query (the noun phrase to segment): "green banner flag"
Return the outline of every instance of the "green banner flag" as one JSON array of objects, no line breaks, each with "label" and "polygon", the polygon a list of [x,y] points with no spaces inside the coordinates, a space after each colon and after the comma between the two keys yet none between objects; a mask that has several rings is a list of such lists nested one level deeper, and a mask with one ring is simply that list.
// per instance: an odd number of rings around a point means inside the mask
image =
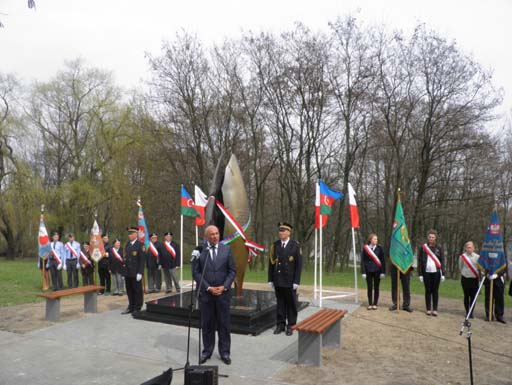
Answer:
[{"label": "green banner flag", "polygon": [[406,225],[401,202],[399,196],[397,204],[391,239],[390,252],[390,257],[391,261],[402,273],[406,273],[413,262],[413,253]]}]

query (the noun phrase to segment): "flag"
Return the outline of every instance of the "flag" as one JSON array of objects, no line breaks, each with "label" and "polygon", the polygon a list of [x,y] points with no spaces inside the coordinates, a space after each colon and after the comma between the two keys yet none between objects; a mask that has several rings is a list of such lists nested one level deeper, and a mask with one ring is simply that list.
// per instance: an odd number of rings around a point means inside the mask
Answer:
[{"label": "flag", "polygon": [[495,209],[492,214],[490,222],[487,228],[485,239],[483,243],[477,263],[491,275],[505,269],[506,265],[506,260],[498,215],[496,209]]},{"label": "flag", "polygon": [[96,263],[105,255],[105,251],[103,242],[101,238],[100,227],[95,219],[92,230],[91,228],[90,245],[91,250],[90,253],[91,257]]},{"label": "flag", "polygon": [[43,218],[41,214],[40,222],[38,239],[39,251],[39,257],[45,258],[51,251],[51,246],[48,234]]},{"label": "flag", "polygon": [[196,226],[202,226],[206,223],[205,216],[205,209],[207,205],[208,200],[206,195],[196,184],[195,186],[194,197],[195,199],[194,206],[199,215],[195,218],[195,222]]},{"label": "flag", "polygon": [[138,240],[142,243],[143,243],[146,249],[148,248],[150,242],[149,237],[148,231],[145,220],[143,210],[141,205],[139,203],[138,216]]},{"label": "flag", "polygon": [[413,253],[405,221],[402,205],[399,197],[398,199],[393,226],[391,239],[390,252],[390,257],[391,261],[402,273],[406,273],[413,262]]},{"label": "flag", "polygon": [[[320,227],[320,186],[318,182],[316,184],[315,206],[315,229],[319,229]],[[326,226],[328,218],[328,216],[326,215],[322,215],[322,221],[321,219],[322,224],[322,228]]]},{"label": "flag", "polygon": [[349,183],[348,182],[349,202],[350,213],[351,223],[351,227],[356,229],[360,227],[359,215],[358,213],[357,204],[355,198],[355,192],[351,184]]},{"label": "flag", "polygon": [[320,214],[331,215],[332,211],[331,207],[334,201],[340,199],[344,196],[341,192],[330,189],[322,180],[319,181],[320,197],[320,203],[319,201],[320,209]]},{"label": "flag", "polygon": [[181,185],[181,215],[186,216],[192,217],[196,217],[200,216],[200,215],[196,209],[192,198],[183,185]]}]

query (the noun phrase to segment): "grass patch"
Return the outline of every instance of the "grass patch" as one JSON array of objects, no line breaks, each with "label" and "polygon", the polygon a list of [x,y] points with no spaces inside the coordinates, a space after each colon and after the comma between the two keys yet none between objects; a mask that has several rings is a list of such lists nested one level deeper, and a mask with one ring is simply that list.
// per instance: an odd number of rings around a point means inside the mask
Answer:
[{"label": "grass patch", "polygon": [[[26,303],[32,303],[42,301],[36,294],[41,293],[42,282],[40,271],[37,267],[37,262],[33,260],[0,260],[0,307],[16,305]],[[343,272],[329,273],[323,272],[323,286],[354,287],[354,274],[352,269]],[[443,298],[449,298],[460,299],[462,304],[463,294],[459,280],[447,279],[440,287],[439,295]],[[251,271],[247,269],[244,279],[246,282],[267,283],[267,271]],[[302,271],[301,284],[306,285],[313,285],[314,279],[312,265]],[[424,295],[424,287],[415,274],[411,279],[411,294]],[[391,291],[391,280],[388,274],[385,279],[381,281],[381,291]],[[512,306],[512,297],[508,296],[508,287],[510,283],[506,281],[505,304],[506,308]],[[190,264],[185,264],[183,274],[183,278],[187,280],[191,278]],[[361,290],[366,288],[366,282],[358,272],[358,286]],[[66,272],[63,272],[64,287],[67,281]],[[484,301],[483,291],[478,300],[480,302]],[[99,284],[99,278],[96,272],[95,282]]]}]

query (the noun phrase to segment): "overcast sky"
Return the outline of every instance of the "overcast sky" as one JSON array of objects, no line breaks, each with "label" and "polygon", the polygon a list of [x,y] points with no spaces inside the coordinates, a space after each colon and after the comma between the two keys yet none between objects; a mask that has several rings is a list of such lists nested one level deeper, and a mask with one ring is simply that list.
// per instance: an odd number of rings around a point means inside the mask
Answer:
[{"label": "overcast sky", "polygon": [[27,8],[27,0],[0,0],[0,20],[5,26],[0,32],[0,73],[13,72],[26,81],[48,79],[61,69],[65,60],[83,57],[88,65],[113,71],[118,84],[126,88],[137,87],[149,71],[144,52],[159,53],[163,39],[173,39],[177,31],[184,30],[197,34],[205,44],[221,41],[225,37],[239,37],[242,31],[283,31],[291,28],[297,20],[314,30],[327,30],[327,23],[337,17],[352,14],[367,24],[383,24],[392,29],[401,29],[409,34],[418,22],[424,22],[447,39],[455,39],[462,50],[473,55],[484,67],[494,69],[494,85],[503,88],[505,100],[500,113],[510,112],[512,108],[512,52],[510,40],[512,36],[512,0],[472,0],[468,1],[450,0],[424,0],[420,1],[402,0],[260,0],[256,1],[240,0],[36,0],[36,11]]}]

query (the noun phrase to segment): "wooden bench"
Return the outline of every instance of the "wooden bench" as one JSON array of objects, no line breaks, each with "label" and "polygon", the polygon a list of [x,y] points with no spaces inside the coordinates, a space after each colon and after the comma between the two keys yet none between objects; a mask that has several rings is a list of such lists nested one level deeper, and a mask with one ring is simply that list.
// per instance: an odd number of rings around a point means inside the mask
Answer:
[{"label": "wooden bench", "polygon": [[321,309],[312,315],[292,327],[292,329],[299,332],[298,343],[298,364],[322,366],[322,361],[321,351],[322,347],[329,347],[340,348],[342,343],[341,336],[341,321],[347,312],[347,310]]},{"label": "wooden bench", "polygon": [[104,289],[104,286],[89,285],[76,288],[60,290],[46,293],[38,294],[39,297],[46,298],[46,320],[54,322],[58,322],[60,315],[60,298],[80,294],[84,294],[84,313],[97,313],[97,292]]}]

